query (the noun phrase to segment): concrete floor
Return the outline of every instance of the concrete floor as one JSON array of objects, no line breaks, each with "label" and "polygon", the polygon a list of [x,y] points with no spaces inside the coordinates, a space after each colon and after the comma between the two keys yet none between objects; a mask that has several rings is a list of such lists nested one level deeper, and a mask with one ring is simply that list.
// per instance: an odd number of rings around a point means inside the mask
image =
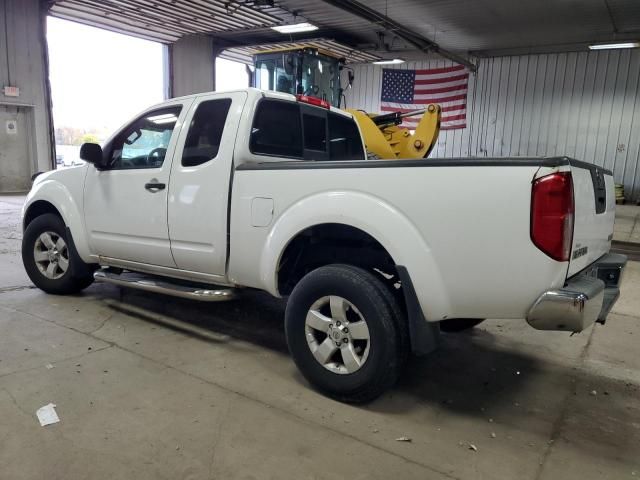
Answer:
[{"label": "concrete floor", "polygon": [[[206,305],[95,284],[79,296],[51,297],[32,287],[20,265],[18,215],[22,197],[0,197],[0,479],[294,479],[346,478],[361,479],[609,479],[640,478],[640,294],[640,263],[629,264],[621,298],[606,326],[599,325],[579,335],[537,332],[521,321],[488,321],[470,333],[444,336],[442,349],[429,357],[413,360],[397,388],[365,407],[343,405],[323,397],[308,387],[287,355],[282,326],[284,303],[255,292],[232,304]],[[34,414],[38,408],[51,402],[56,404],[61,423],[41,428]],[[395,441],[406,435],[412,442]]]},{"label": "concrete floor", "polygon": [[634,205],[616,205],[616,220],[613,239],[617,241],[623,242],[640,243],[640,206]]}]

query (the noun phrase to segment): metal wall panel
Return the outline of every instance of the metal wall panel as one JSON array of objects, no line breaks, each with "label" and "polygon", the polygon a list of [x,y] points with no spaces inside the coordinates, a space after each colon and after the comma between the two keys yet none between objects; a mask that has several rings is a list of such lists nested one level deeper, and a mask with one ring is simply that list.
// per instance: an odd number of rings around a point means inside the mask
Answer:
[{"label": "metal wall panel", "polygon": [[[543,156],[566,155],[612,169],[616,182],[624,184],[627,198],[633,200],[640,199],[640,63],[640,49],[499,57],[480,59],[478,73],[470,77],[469,86],[466,129],[443,131],[432,155],[443,157],[472,156]],[[375,112],[379,109],[382,66],[356,64],[354,88],[347,93],[347,106]],[[434,68],[450,65],[449,61],[410,62],[396,67],[407,69]]]}]

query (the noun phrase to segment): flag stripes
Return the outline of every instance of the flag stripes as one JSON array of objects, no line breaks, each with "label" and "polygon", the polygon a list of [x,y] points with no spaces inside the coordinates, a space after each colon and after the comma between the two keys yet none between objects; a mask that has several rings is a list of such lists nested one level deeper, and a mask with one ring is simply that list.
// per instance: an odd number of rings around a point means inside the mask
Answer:
[{"label": "flag stripes", "polygon": [[[468,71],[461,64],[448,67],[429,69],[408,70],[398,69],[383,69],[380,110],[384,113],[394,112],[398,111],[403,113],[414,110],[424,108],[429,104],[439,104],[442,110],[441,123],[441,129],[446,130],[466,127],[466,105],[468,89]],[[402,125],[411,128],[415,128],[421,116],[405,118]]]}]

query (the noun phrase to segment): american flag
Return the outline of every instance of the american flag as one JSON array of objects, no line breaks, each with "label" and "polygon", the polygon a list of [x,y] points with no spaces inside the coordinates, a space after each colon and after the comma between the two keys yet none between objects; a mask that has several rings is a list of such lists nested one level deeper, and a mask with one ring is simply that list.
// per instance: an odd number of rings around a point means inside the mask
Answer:
[{"label": "american flag", "polygon": [[[466,128],[466,106],[468,82],[468,72],[464,66],[459,65],[449,67],[417,70],[383,69],[383,74],[381,96],[381,107],[382,113],[395,112],[399,111],[404,112],[422,108],[431,103],[440,104],[442,109],[441,130]],[[414,129],[421,117],[417,116],[404,119],[403,126]]]}]

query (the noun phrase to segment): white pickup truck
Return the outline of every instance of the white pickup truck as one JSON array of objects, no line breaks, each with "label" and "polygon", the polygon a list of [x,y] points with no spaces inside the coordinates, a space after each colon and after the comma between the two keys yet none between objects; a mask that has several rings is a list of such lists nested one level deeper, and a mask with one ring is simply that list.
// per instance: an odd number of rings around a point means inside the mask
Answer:
[{"label": "white pickup truck", "polygon": [[23,263],[33,283],[48,293],[65,294],[80,291],[95,280],[204,301],[221,301],[239,297],[246,287],[288,297],[285,324],[287,341],[294,360],[306,378],[320,390],[342,401],[361,402],[374,398],[394,383],[409,354],[426,354],[435,348],[440,330],[468,328],[487,318],[525,319],[533,328],[578,332],[605,318],[619,294],[618,284],[627,258],[609,253],[614,221],[614,186],[611,171],[567,158],[494,158],[369,160],[357,125],[351,116],[316,99],[250,89],[221,93],[208,93],[173,99],[146,110],[112,136],[104,145],[84,144],[80,155],[87,165],[38,175],[24,205]]}]

